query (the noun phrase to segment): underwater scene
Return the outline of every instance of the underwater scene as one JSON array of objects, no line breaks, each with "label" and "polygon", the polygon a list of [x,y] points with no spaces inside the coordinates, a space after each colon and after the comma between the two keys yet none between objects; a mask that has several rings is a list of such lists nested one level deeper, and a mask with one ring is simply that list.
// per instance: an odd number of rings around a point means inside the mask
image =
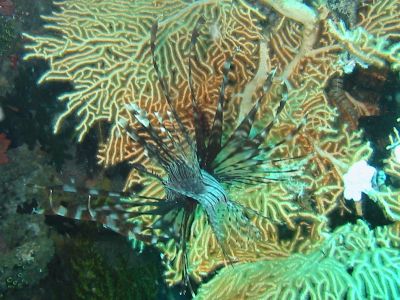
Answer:
[{"label": "underwater scene", "polygon": [[163,300],[224,299],[400,299],[400,0],[0,0],[0,299],[35,300],[62,299],[158,299]]}]

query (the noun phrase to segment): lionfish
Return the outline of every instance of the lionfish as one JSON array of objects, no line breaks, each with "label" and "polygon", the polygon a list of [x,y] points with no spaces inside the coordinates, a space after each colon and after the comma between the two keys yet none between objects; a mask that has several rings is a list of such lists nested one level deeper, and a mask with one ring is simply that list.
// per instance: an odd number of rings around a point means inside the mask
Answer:
[{"label": "lionfish", "polygon": [[[158,26],[157,21],[152,25],[150,48],[154,68],[164,97],[169,108],[168,119],[164,120],[158,112],[154,113],[157,126],[148,119],[149,114],[134,103],[127,104],[126,108],[138,123],[138,128],[129,128],[127,120],[122,118],[118,122],[123,132],[142,147],[147,158],[160,167],[165,172],[163,176],[147,168],[144,164],[136,163],[130,165],[142,175],[153,178],[163,186],[165,196],[161,198],[147,196],[140,193],[118,192],[108,192],[92,189],[84,190],[68,185],[49,188],[50,192],[50,211],[45,212],[76,219],[96,221],[121,234],[152,244],[159,242],[166,242],[172,238],[176,239],[183,252],[182,270],[185,284],[190,286],[187,253],[187,243],[198,206],[204,211],[217,241],[225,257],[231,262],[227,248],[228,232],[234,226],[250,226],[248,232],[256,232],[251,226],[250,215],[260,215],[256,211],[232,200],[227,193],[226,185],[235,184],[251,185],[268,183],[281,179],[275,174],[296,172],[298,169],[279,169],[271,167],[271,163],[287,160],[292,158],[268,159],[266,155],[276,147],[289,140],[301,129],[303,122],[289,135],[272,145],[266,146],[265,142],[287,100],[287,95],[282,96],[272,120],[265,126],[255,133],[254,123],[266,93],[272,82],[272,74],[266,81],[262,94],[255,102],[250,110],[223,143],[224,127],[224,111],[226,107],[225,87],[228,83],[228,74],[232,67],[233,55],[226,60],[223,67],[223,77],[220,88],[218,100],[212,124],[208,125],[198,104],[192,80],[193,49],[199,36],[199,28],[205,21],[202,16],[197,22],[191,34],[188,74],[188,83],[191,95],[192,120],[194,125],[194,130],[189,130],[180,117],[168,90],[166,82],[161,75],[155,55]],[[89,195],[87,203],[67,206],[53,203],[53,191],[58,189],[63,192],[84,192]],[[154,217],[156,221],[150,226],[144,226],[130,220],[146,215]],[[91,199],[103,195],[113,199],[100,207],[92,206]],[[129,198],[129,202],[122,200]]]}]

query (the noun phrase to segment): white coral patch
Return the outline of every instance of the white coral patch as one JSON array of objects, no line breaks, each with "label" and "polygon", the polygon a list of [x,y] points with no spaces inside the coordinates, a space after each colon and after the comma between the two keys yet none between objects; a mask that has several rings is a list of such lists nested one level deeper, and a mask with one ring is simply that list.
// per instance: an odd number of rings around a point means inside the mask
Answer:
[{"label": "white coral patch", "polygon": [[344,195],[345,199],[349,200],[360,201],[362,192],[366,193],[372,190],[372,182],[375,172],[376,174],[376,169],[369,165],[367,163],[365,160],[361,160],[352,165],[349,169],[347,173],[343,175],[344,187]]}]

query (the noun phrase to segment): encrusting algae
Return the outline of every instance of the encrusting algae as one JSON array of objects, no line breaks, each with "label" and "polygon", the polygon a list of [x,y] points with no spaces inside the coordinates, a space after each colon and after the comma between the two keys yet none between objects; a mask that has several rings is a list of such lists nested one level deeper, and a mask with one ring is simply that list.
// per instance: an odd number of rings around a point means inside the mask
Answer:
[{"label": "encrusting algae", "polygon": [[[330,218],[352,212],[344,198],[344,174],[356,163],[370,158],[372,150],[360,130],[351,130],[344,117],[329,102],[325,91],[331,80],[357,68],[372,66],[398,73],[399,61],[400,0],[367,0],[344,15],[353,16],[351,23],[342,22],[331,1],[314,1],[308,5],[298,0],[220,1],[215,0],[191,1],[84,1],[72,0],[56,2],[57,12],[45,18],[50,34],[46,36],[24,36],[31,41],[25,59],[39,58],[48,61],[50,68],[38,81],[70,81],[75,89],[59,97],[67,106],[55,123],[55,132],[59,132],[65,120],[75,115],[80,142],[98,124],[109,125],[108,139],[99,145],[98,160],[105,168],[127,162],[131,168],[123,193],[88,190],[89,202],[81,205],[65,207],[59,205],[53,187],[52,208],[55,213],[79,219],[95,220],[132,238],[156,245],[163,254],[166,280],[171,285],[183,282],[190,286],[189,277],[199,284],[215,270],[229,263],[241,263],[234,270],[227,266],[209,283],[201,287],[199,297],[212,299],[218,293],[220,281],[230,291],[218,296],[246,298],[252,283],[244,281],[243,286],[232,284],[242,276],[238,270],[258,271],[251,280],[259,282],[253,298],[268,296],[269,281],[279,284],[288,274],[287,266],[319,257],[321,264],[300,270],[325,276],[328,281],[324,295],[312,276],[304,279],[305,293],[315,300],[330,296],[329,286],[343,286],[346,281],[354,283],[354,297],[364,292],[362,285],[369,286],[371,281],[355,275],[343,261],[333,254],[324,254],[341,231],[352,232],[361,226],[367,236],[372,234],[365,224],[346,225],[332,232]],[[399,198],[396,185],[387,183],[367,193],[382,209],[389,220],[398,223]],[[397,246],[391,244],[388,250],[372,246],[368,255],[354,247],[353,271],[359,268],[368,260],[359,257],[382,255],[389,261],[395,260]],[[379,284],[377,295],[394,296],[400,294],[393,278]],[[394,178],[399,177],[394,153],[387,161],[385,171]],[[286,298],[295,299],[303,291],[292,288]],[[101,194],[110,199],[99,206],[94,199]],[[63,186],[65,192],[79,192],[74,186]],[[345,293],[338,289],[334,297],[344,297]],[[326,267],[337,261],[343,263],[335,268]],[[380,265],[370,276],[380,276]],[[277,274],[271,274],[271,267],[278,269]],[[393,136],[391,150],[397,142]]]}]

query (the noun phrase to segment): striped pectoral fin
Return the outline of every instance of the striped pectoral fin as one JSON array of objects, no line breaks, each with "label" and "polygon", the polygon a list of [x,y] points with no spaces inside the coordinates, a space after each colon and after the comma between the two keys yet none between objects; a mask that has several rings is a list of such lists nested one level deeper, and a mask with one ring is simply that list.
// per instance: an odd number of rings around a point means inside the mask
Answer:
[{"label": "striped pectoral fin", "polygon": [[234,222],[237,218],[234,212],[228,206],[229,202],[225,203],[220,202],[211,206],[203,207],[207,215],[208,221],[223,256],[228,264],[234,263],[236,259],[235,256],[235,245],[233,245],[232,241],[237,240],[238,236],[233,234],[237,232],[238,228],[235,227],[242,225]]},{"label": "striped pectoral fin", "polygon": [[262,151],[265,153],[266,153],[274,149],[287,142],[292,140],[300,131],[306,123],[307,119],[307,113],[301,120],[297,127],[293,129],[290,133],[283,138],[272,145],[264,146],[261,147]]},{"label": "striped pectoral fin", "polygon": [[190,90],[193,115],[193,119],[195,126],[195,138],[197,149],[198,155],[200,159],[204,159],[206,152],[206,146],[205,142],[206,132],[205,133],[206,123],[201,113],[195,93],[193,85],[192,72],[192,62],[195,58],[195,51],[194,51],[197,40],[200,34],[200,27],[205,23],[205,19],[202,15],[197,21],[194,28],[192,32],[190,47],[189,52],[188,77],[189,88]]},{"label": "striped pectoral fin", "polygon": [[237,145],[237,144],[249,139],[250,132],[253,126],[255,119],[257,113],[260,107],[262,101],[265,95],[264,92],[257,100],[250,111],[249,112],[244,118],[238,126],[233,132],[223,146],[222,149],[227,148],[232,148],[232,145]]},{"label": "striped pectoral fin", "polygon": [[233,60],[233,56],[229,56],[225,62],[223,68],[223,77],[220,88],[220,92],[216,110],[213,121],[206,151],[206,156],[203,167],[208,165],[212,163],[220,151],[222,146],[222,142],[224,114],[224,110],[226,102],[225,97],[225,89],[228,83],[229,79],[228,74],[231,68]]},{"label": "striped pectoral fin", "polygon": [[282,93],[281,98],[275,112],[275,114],[270,122],[253,137],[252,140],[259,146],[261,146],[267,139],[271,130],[277,121],[287,102],[288,98],[287,86],[284,82],[283,85],[283,89]]},{"label": "striped pectoral fin", "polygon": [[[99,208],[105,206],[99,203],[107,201],[111,203],[115,206],[119,202],[118,210],[122,210],[127,208],[127,204],[120,201],[126,197],[130,197],[130,193],[122,192],[115,192],[93,189],[95,188],[81,188],[66,184],[62,185],[43,188],[49,191],[48,207],[44,209],[45,214],[54,214],[69,218],[80,220],[87,220],[96,221],[96,215]],[[86,201],[82,202],[78,202],[77,198],[82,198],[82,195],[86,195]],[[109,210],[111,210],[111,206],[107,205]]]},{"label": "striped pectoral fin", "polygon": [[224,255],[228,257],[230,261],[235,260],[235,249],[245,249],[254,246],[261,238],[261,233],[251,220],[249,211],[243,207],[231,201],[229,201],[225,206],[217,209],[218,220],[219,224],[218,227],[220,231],[220,244],[223,244],[223,249]]},{"label": "striped pectoral fin", "polygon": [[47,214],[53,214],[76,220],[87,221],[92,221],[101,224],[105,227],[119,234],[142,241],[148,244],[154,244],[161,241],[164,242],[167,240],[167,236],[160,236],[153,233],[153,229],[143,224],[143,222],[140,216],[154,213],[158,214],[158,209],[150,209],[145,212],[137,211],[130,211],[131,208],[137,206],[142,206],[138,204],[122,203],[110,203],[101,206],[93,207],[88,204],[52,205],[49,209],[44,212]]},{"label": "striped pectoral fin", "polygon": [[44,213],[50,215],[52,214],[72,219],[81,220],[90,220],[94,221],[91,210],[85,205],[80,204],[68,205],[64,205],[60,203],[56,204],[51,203],[49,208],[44,211]]},{"label": "striped pectoral fin", "polygon": [[[238,142],[232,142],[218,155],[213,163],[214,171],[217,176],[221,178],[231,177],[235,173],[242,172],[243,177],[252,176],[250,173],[261,174],[263,177],[268,178],[268,174],[279,172],[279,169],[270,167],[280,161],[278,160],[268,159],[267,155],[270,151],[291,140],[298,134],[306,122],[306,118],[305,116],[294,130],[280,140],[272,144],[267,145],[259,144],[260,141],[249,140],[245,140],[240,143]],[[281,169],[281,173],[291,173],[297,170],[290,168],[286,169]],[[290,157],[280,160],[282,161],[300,158],[301,157]],[[272,123],[270,123],[266,128],[270,127]]]},{"label": "striped pectoral fin", "polygon": [[182,120],[179,116],[167,87],[165,79],[163,78],[158,65],[156,57],[156,42],[159,25],[158,27],[158,21],[155,21],[152,26],[151,31],[150,50],[154,69],[158,78],[160,87],[166,101],[170,109],[170,113],[174,120],[177,124],[180,132],[182,134],[187,145],[194,151],[195,149],[194,141],[191,138],[188,130],[185,126]]},{"label": "striped pectoral fin", "polygon": [[[214,167],[217,167],[228,160],[245,152],[250,152],[247,150],[257,149],[260,144],[259,140],[249,137],[254,124],[256,116],[260,108],[261,104],[265,97],[265,89],[262,94],[256,101],[251,109],[236,128],[224,144],[221,149],[216,158],[213,162]],[[274,76],[274,72],[268,76],[266,82],[267,90],[272,84],[272,80]],[[276,114],[278,115],[283,108],[286,101],[281,101],[278,109]],[[273,122],[271,122],[267,127],[267,132],[272,128]]]},{"label": "striped pectoral fin", "polygon": [[233,263],[232,257],[233,255],[232,249],[229,247],[229,243],[227,243],[229,235],[228,236],[229,231],[226,229],[226,225],[222,219],[215,216],[214,217],[208,213],[207,212],[209,224],[211,225],[211,227],[212,231],[218,244],[221,249],[223,255],[227,262],[232,263]]},{"label": "striped pectoral fin", "polygon": [[240,164],[245,163],[252,158],[258,155],[260,151],[257,147],[252,141],[248,140],[242,141],[236,141],[231,143],[225,147],[224,151],[220,152],[214,161],[212,165],[213,169],[216,174],[221,174],[226,173],[225,169],[229,167],[238,167]]},{"label": "striped pectoral fin", "polygon": [[126,210],[129,208],[129,204],[123,203],[125,204],[106,204],[98,206],[92,206],[93,197],[89,195],[87,199],[86,203],[56,203],[52,200],[53,196],[50,196],[50,203],[49,208],[44,212],[48,214],[53,214],[73,219],[87,221],[95,221],[99,223],[106,224],[111,222],[110,220],[118,218],[128,218],[130,213]]},{"label": "striped pectoral fin", "polygon": [[[122,200],[133,195],[125,192],[115,192],[92,189],[80,188],[69,185],[63,185],[61,186],[54,186],[49,188],[49,201],[48,206],[44,211],[45,214],[52,214],[78,220],[89,221],[95,221],[103,224],[107,223],[108,218],[119,216],[121,218],[129,218],[131,212],[128,211],[133,205]],[[80,202],[78,199],[83,197],[81,196],[86,195],[86,201]],[[69,196],[74,194],[74,197]]]},{"label": "striped pectoral fin", "polygon": [[[136,203],[118,204],[109,204],[92,210],[92,215],[96,216],[92,220],[102,224],[107,228],[113,231],[129,238],[139,240],[148,244],[155,244],[159,242],[166,242],[170,237],[166,234],[158,233],[157,228],[154,228],[150,225],[146,224],[142,216],[149,215],[156,216],[163,213],[165,208],[161,205],[156,205],[166,201],[156,202],[134,202]],[[143,209],[144,207],[153,206],[155,207]]]}]

